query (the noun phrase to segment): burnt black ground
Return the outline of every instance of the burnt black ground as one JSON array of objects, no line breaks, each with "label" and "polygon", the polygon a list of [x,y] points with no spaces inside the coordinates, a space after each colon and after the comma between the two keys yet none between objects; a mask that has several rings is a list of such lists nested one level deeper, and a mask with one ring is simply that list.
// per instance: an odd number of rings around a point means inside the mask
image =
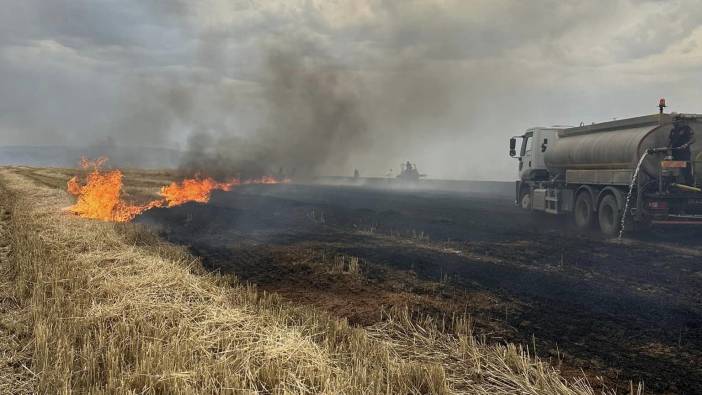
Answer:
[{"label": "burnt black ground", "polygon": [[[535,346],[540,356],[559,357],[573,369],[583,368],[590,374],[601,375],[624,391],[630,380],[644,382],[648,392],[671,393],[702,393],[702,253],[697,253],[702,237],[702,228],[658,228],[647,234],[634,237],[628,235],[625,243],[604,239],[594,233],[583,235],[573,231],[566,220],[533,215],[515,208],[510,197],[439,191],[392,191],[357,187],[286,185],[244,186],[229,193],[215,193],[209,205],[189,204],[171,209],[155,209],[143,215],[138,221],[157,225],[169,240],[190,246],[213,269],[233,272],[245,280],[264,285],[289,283],[299,285],[299,293],[308,292],[303,275],[276,261],[269,249],[296,247],[357,256],[374,267],[386,267],[411,273],[421,280],[449,283],[453,292],[491,293],[499,303],[471,312],[479,320],[499,320],[505,329],[498,337]],[[316,288],[334,292],[334,283],[309,284],[309,293]],[[374,270],[365,270],[372,278]]]}]

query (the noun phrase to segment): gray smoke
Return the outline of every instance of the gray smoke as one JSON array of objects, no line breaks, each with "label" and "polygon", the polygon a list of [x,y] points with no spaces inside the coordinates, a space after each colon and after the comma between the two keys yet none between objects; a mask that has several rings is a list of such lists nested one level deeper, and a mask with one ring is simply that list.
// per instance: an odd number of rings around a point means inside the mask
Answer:
[{"label": "gray smoke", "polygon": [[264,69],[259,77],[263,87],[262,91],[264,122],[261,128],[248,137],[221,134],[217,137],[201,132],[190,136],[188,149],[181,168],[189,173],[204,173],[220,176],[258,177],[264,175],[311,176],[348,167],[351,153],[368,147],[368,120],[362,104],[364,83],[352,73],[302,42],[291,42],[286,40],[285,46],[278,42],[268,48]]},{"label": "gray smoke", "polygon": [[[440,178],[513,179],[516,167],[505,151],[507,139],[532,126],[599,121],[654,111],[657,98],[666,96],[674,112],[698,112],[702,91],[691,88],[701,66],[702,34],[698,28],[702,9],[692,0],[670,2],[619,0],[607,2],[488,0],[361,0],[345,2],[294,0],[193,1],[175,0],[100,2],[81,0],[6,0],[8,12],[0,15],[0,144],[29,146],[21,157],[36,157],[34,146],[68,146],[65,157],[79,156],[73,152],[103,151],[128,166],[163,165],[182,164],[183,170],[238,175],[285,172],[301,174],[352,174],[355,167],[364,175],[383,175],[403,161],[416,162],[421,172]],[[45,157],[59,157],[49,149]],[[137,147],[127,153],[122,147]]]}]

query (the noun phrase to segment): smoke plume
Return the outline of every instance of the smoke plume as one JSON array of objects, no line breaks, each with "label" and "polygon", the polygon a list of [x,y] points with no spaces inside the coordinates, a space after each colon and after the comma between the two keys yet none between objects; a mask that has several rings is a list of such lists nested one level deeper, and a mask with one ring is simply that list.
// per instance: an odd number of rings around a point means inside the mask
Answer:
[{"label": "smoke plume", "polygon": [[362,104],[363,82],[352,73],[325,56],[310,56],[308,47],[300,43],[286,42],[286,46],[278,44],[268,47],[264,69],[261,76],[264,120],[262,128],[247,137],[223,134],[216,137],[202,132],[191,135],[188,148],[181,169],[189,173],[205,172],[217,176],[237,175],[241,177],[256,177],[264,175],[279,175],[303,177],[338,171],[349,166],[350,154],[367,146],[369,141],[367,115]]},{"label": "smoke plume", "polygon": [[606,3],[565,1],[365,0],[343,1],[299,0],[195,1],[175,0],[136,1],[6,0],[8,12],[0,15],[0,145],[11,146],[0,150],[0,162],[67,165],[94,151],[110,155],[112,165],[139,167],[172,167],[175,162],[186,172],[211,172],[226,176],[282,172],[289,175],[341,174],[382,175],[409,159],[432,178],[513,179],[516,166],[505,150],[508,138],[536,125],[575,124],[639,115],[655,110],[659,96],[667,97],[673,111],[698,113],[702,92],[692,86],[702,64],[701,8],[692,0],[670,2],[617,0]]}]

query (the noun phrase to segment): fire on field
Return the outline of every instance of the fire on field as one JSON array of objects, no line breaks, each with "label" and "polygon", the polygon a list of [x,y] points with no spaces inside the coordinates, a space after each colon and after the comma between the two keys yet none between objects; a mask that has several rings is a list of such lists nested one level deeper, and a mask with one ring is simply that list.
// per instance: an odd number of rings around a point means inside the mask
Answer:
[{"label": "fire on field", "polygon": [[[0,320],[0,352],[12,357],[0,362],[0,393],[13,393],[21,383],[24,393],[52,393],[59,387],[66,392],[149,393],[383,393],[482,394],[497,393],[594,394],[593,388],[583,379],[564,379],[556,369],[513,344],[488,344],[473,336],[467,319],[456,320],[450,332],[439,322],[427,318],[417,322],[405,311],[389,311],[387,319],[375,327],[360,327],[304,304],[286,302],[278,294],[263,292],[233,276],[210,273],[186,249],[170,244],[139,225],[91,221],[59,213],[68,200],[63,188],[70,175],[62,169],[1,168],[0,173],[0,245],[6,245],[10,254],[0,254],[0,299],[16,304],[11,316],[14,321],[8,331],[7,320]],[[121,184],[110,196],[121,202]],[[125,172],[128,189],[131,172]],[[122,181],[114,172],[113,180]]]},{"label": "fire on field", "polygon": [[66,209],[82,217],[87,218],[118,222],[125,222],[129,221],[146,210],[157,207],[173,207],[190,202],[208,203],[211,193],[215,190],[230,191],[234,186],[242,184],[273,184],[290,181],[286,179],[280,180],[271,176],[265,176],[260,178],[243,180],[232,178],[224,182],[219,182],[210,177],[198,175],[194,177],[172,182],[160,188],[158,199],[154,199],[144,204],[135,204],[125,201],[123,197],[123,173],[120,169],[102,170],[102,166],[108,161],[107,157],[101,157],[95,160],[81,159],[81,165],[82,169],[92,169],[83,182],[76,175],[67,182],[67,191],[77,198],[76,203]]}]

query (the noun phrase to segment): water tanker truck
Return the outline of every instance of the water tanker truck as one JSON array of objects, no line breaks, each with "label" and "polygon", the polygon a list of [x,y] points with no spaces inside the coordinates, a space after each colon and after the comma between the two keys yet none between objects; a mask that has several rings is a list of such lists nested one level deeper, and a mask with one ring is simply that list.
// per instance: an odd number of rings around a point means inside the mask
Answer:
[{"label": "water tanker truck", "polygon": [[702,115],[692,114],[662,113],[666,102],[661,98],[659,114],[638,117],[575,127],[539,127],[528,129],[523,135],[510,138],[510,155],[518,160],[519,176],[516,185],[516,204],[523,209],[551,214],[572,216],[576,226],[582,230],[597,226],[607,236],[617,235],[622,228],[642,228],[655,224],[702,224],[702,138],[697,142],[694,135],[702,133]]}]

